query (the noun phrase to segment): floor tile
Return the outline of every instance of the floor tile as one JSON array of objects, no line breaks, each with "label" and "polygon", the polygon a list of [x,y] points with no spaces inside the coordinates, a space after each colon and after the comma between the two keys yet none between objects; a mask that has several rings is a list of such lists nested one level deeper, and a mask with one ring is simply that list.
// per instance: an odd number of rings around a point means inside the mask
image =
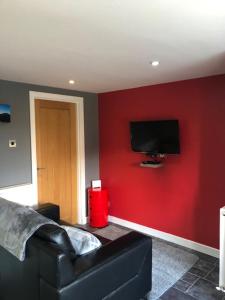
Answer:
[{"label": "floor tile", "polygon": [[194,300],[194,298],[193,297],[178,290],[173,288],[171,288],[159,298],[162,300]]},{"label": "floor tile", "polygon": [[215,268],[204,278],[216,285],[218,285],[219,281],[219,267],[217,266],[213,267]]},{"label": "floor tile", "polygon": [[97,230],[99,228],[96,228],[92,227],[88,224],[81,225],[79,224],[74,226],[85,230],[86,230],[90,232],[93,232]]},{"label": "floor tile", "polygon": [[114,225],[110,225],[106,227],[105,228],[99,229],[94,232],[94,234],[101,236],[108,239],[113,240],[118,239],[118,238],[123,236],[129,233],[130,232],[125,229],[120,227],[112,226]]},{"label": "floor tile", "polygon": [[209,272],[205,270],[201,270],[197,268],[193,267],[187,272],[189,272],[200,277],[203,277],[207,275],[208,273]]},{"label": "floor tile", "polygon": [[215,267],[215,265],[213,263],[205,261],[206,260],[199,259],[195,264],[193,267],[198,269],[203,270],[208,272],[214,269]]},{"label": "floor tile", "polygon": [[188,272],[184,274],[181,279],[184,281],[189,282],[187,283],[193,284],[196,280],[200,278],[200,277],[194,274]]},{"label": "floor tile", "polygon": [[202,253],[194,250],[190,250],[191,252],[197,255],[200,259],[201,260],[207,261],[207,262],[215,264],[218,263],[218,258]]},{"label": "floor tile", "polygon": [[115,224],[111,222],[109,222],[108,225],[112,225],[119,228],[123,229],[129,232],[130,232],[133,230],[131,229],[118,224]]},{"label": "floor tile", "polygon": [[178,280],[175,284],[174,286],[173,284],[173,288],[177,289],[183,292],[185,292],[191,285],[192,284],[182,280]]},{"label": "floor tile", "polygon": [[194,298],[200,300],[222,300],[224,296],[224,293],[217,291],[215,285],[206,280],[202,279],[199,279],[188,291],[188,295],[190,295]]}]

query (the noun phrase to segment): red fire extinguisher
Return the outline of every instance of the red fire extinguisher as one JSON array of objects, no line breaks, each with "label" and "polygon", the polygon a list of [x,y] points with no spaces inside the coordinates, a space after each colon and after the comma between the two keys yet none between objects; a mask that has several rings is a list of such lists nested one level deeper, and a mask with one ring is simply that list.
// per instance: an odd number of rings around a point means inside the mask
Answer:
[{"label": "red fire extinguisher", "polygon": [[108,225],[108,210],[109,206],[108,195],[108,190],[104,188],[91,188],[88,190],[89,208],[89,222],[91,227],[94,227],[99,228],[104,227]]}]

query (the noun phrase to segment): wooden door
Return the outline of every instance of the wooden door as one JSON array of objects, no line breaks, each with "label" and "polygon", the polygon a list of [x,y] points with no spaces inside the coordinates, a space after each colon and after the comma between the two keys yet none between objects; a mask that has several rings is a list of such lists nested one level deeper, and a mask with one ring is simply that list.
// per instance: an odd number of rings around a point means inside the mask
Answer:
[{"label": "wooden door", "polygon": [[75,104],[63,102],[42,100],[35,100],[36,139],[37,153],[38,192],[38,199],[39,203],[44,203],[48,202],[56,204],[60,206],[60,218],[65,221],[74,224],[77,220],[77,201],[76,197],[77,193],[76,164],[76,122]]}]

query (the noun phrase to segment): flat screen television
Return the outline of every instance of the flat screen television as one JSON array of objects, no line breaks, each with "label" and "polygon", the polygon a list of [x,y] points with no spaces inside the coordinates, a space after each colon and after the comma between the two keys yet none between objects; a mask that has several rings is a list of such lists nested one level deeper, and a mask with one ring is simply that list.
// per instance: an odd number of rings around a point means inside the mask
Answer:
[{"label": "flat screen television", "polygon": [[150,155],[165,154],[180,154],[179,131],[179,125],[178,120],[158,120],[156,121],[142,121],[130,122],[131,146],[133,151],[138,152],[146,153]]}]

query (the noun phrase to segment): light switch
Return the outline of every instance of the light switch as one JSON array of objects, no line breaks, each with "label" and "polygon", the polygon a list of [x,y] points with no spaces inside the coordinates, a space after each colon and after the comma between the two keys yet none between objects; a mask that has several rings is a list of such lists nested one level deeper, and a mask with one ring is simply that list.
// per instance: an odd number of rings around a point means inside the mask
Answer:
[{"label": "light switch", "polygon": [[15,148],[16,146],[16,140],[9,140],[9,147],[11,148]]},{"label": "light switch", "polygon": [[101,180],[92,180],[92,188],[101,188]]}]

